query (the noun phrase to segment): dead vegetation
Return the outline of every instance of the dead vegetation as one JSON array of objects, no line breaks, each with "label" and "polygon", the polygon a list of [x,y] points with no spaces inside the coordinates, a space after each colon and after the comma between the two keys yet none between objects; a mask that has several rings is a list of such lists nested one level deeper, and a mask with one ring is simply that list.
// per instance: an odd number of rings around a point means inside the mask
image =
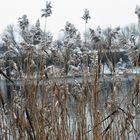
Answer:
[{"label": "dead vegetation", "polygon": [[[5,140],[23,140],[27,139],[36,140],[119,140],[123,140],[140,139],[140,111],[139,107],[140,103],[140,95],[139,72],[138,66],[139,48],[132,48],[132,44],[124,37],[122,41],[122,36],[119,36],[119,27],[114,29],[108,28],[102,35],[100,30],[95,31],[91,29],[91,41],[90,43],[86,37],[83,43],[79,34],[73,24],[67,22],[64,30],[65,36],[62,41],[58,40],[53,42],[51,34],[46,34],[46,19],[45,24],[44,31],[41,30],[39,21],[39,19],[34,27],[29,27],[29,22],[26,15],[19,19],[20,35],[22,41],[19,43],[15,41],[13,32],[9,32],[2,37],[5,49],[4,55],[0,60],[0,74],[2,74],[0,81],[1,86],[0,95],[0,139]],[[129,62],[131,67],[122,69],[123,61],[121,58],[116,64],[116,50],[124,47],[129,52],[126,54],[130,60]],[[48,18],[51,14],[51,4],[49,1],[46,5],[46,9],[42,9],[43,12],[42,17]],[[108,66],[110,70],[110,74],[104,74],[104,64],[102,64],[102,57],[105,57]],[[85,27],[90,17],[87,8],[83,17],[85,21]],[[110,50],[114,50],[114,55],[112,58]],[[115,69],[120,68],[121,74]],[[79,75],[80,80],[76,80]],[[138,10],[139,6],[135,9]],[[135,74],[131,73],[135,71]]]}]

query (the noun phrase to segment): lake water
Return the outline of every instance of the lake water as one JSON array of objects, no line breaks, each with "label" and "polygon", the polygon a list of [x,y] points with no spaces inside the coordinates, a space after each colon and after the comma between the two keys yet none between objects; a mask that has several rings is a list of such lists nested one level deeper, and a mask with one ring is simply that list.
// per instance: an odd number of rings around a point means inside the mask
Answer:
[{"label": "lake water", "polygon": [[[101,77],[99,80],[99,90],[100,88],[99,94],[99,98],[100,100],[99,105],[97,108],[97,110],[102,117],[101,118],[103,119],[110,115],[110,109],[107,108],[107,102],[112,100],[115,101],[112,105],[119,105],[120,108],[126,109],[129,102],[129,101],[133,101],[127,97],[132,96],[132,92],[134,85],[133,79],[135,79],[135,75],[132,75],[126,78],[121,75],[117,77],[118,79],[113,82],[112,77],[113,76],[109,75],[108,74],[106,78]],[[87,97],[85,102],[81,101],[83,100],[78,100],[74,97],[78,97],[78,99],[80,99],[80,95],[76,95],[76,96],[71,93],[73,90],[74,85],[76,79],[79,83],[81,87],[83,81],[81,77],[77,77],[75,78],[69,77],[67,80],[69,89],[68,102],[67,106],[68,110],[67,118],[69,130],[71,131],[71,135],[75,140],[76,138],[76,134],[78,126],[78,121],[81,121],[81,125],[85,126],[86,124],[86,137],[88,137],[88,140],[93,139],[92,136],[92,131],[94,124],[92,123],[93,121],[93,117],[94,113],[92,109],[93,100],[91,97],[90,101]],[[118,128],[113,132],[116,133],[115,139],[118,139],[119,137],[117,134],[119,130],[117,130],[118,129],[122,130],[122,128],[119,124],[124,123],[127,116],[121,116],[125,114],[121,114],[113,115],[114,120],[112,124],[112,126]],[[103,122],[101,127],[103,128],[102,131],[104,131],[109,124],[110,120],[110,116],[109,119],[107,119]],[[90,76],[87,78],[89,82],[89,88],[93,89],[92,88],[93,84],[93,76]],[[57,82],[61,84],[63,83],[64,79],[54,79],[50,81],[53,82]],[[132,137],[132,139],[136,139],[133,136],[133,130],[130,134],[129,132],[129,138]],[[135,128],[137,122],[135,118],[133,122]],[[17,90],[19,87],[19,81],[16,81],[17,85]],[[7,84],[1,81],[1,84],[3,85]],[[136,109],[132,113],[136,114]],[[115,90],[113,85],[113,84],[115,85]],[[79,113],[84,113],[82,117],[82,114]],[[115,100],[112,99],[115,98]],[[121,121],[122,118],[122,123]]]}]

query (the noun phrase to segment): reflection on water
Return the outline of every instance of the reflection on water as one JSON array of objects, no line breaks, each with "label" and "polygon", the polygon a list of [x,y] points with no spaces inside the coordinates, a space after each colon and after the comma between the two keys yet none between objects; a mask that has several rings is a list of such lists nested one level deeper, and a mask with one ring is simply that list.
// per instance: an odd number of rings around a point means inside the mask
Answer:
[{"label": "reflection on water", "polygon": [[[108,79],[103,78],[99,80],[95,91],[94,86],[95,86],[92,81],[93,77],[89,77],[89,82],[85,89],[81,82],[78,83],[73,79],[72,78],[68,80],[69,84],[68,85],[68,89],[69,93],[67,96],[66,116],[67,124],[68,130],[71,135],[72,139],[76,139],[78,134],[81,134],[83,137],[80,139],[85,139],[87,138],[88,140],[93,139],[93,129],[97,128],[98,131],[103,135],[107,136],[111,128],[112,131],[113,129],[114,137],[115,139],[119,139],[119,135],[124,132],[123,131],[124,127],[125,129],[125,133],[128,133],[128,140],[135,133],[133,127],[135,127],[137,123],[137,118],[133,117],[139,112],[137,105],[137,100],[135,100],[136,95],[132,94],[136,83],[133,79],[133,77],[126,78],[122,77],[117,77],[117,79],[113,79],[112,77],[108,77]],[[64,107],[60,107],[60,113],[59,110],[59,105],[56,110],[56,117],[58,114],[58,119],[57,117],[56,121],[59,121],[54,125],[62,125],[61,122],[63,122],[64,116],[61,116],[62,111]],[[54,107],[53,103],[58,99],[54,98],[51,94],[49,99],[48,101],[50,104],[50,110]],[[126,125],[129,125],[129,129],[131,130],[127,130]],[[75,83],[79,86],[75,89]],[[43,94],[41,92],[41,100],[43,96]],[[78,78],[76,80],[79,81],[82,79]],[[39,91],[42,92],[42,86],[40,86],[41,90]],[[57,126],[58,128],[60,130],[59,126]],[[18,86],[17,84],[17,88],[18,90]],[[102,139],[106,139],[108,138],[104,138]],[[112,126],[112,128],[109,127]]]},{"label": "reflection on water", "polygon": [[[110,122],[110,118],[112,118],[112,126],[117,129],[116,130],[114,129],[115,132],[114,133],[116,134],[115,139],[119,139],[119,132],[116,132],[122,130],[122,127],[119,125],[123,122],[125,122],[124,116],[122,115],[126,114],[122,111],[125,111],[120,109],[124,108],[123,109],[128,107],[127,105],[132,101],[133,103],[133,100],[131,100],[133,97],[132,93],[135,82],[134,84],[133,81],[134,83],[133,79],[129,79],[127,78],[123,80],[123,83],[120,79],[120,83],[118,80],[118,83],[111,83],[113,82],[108,80],[106,81],[102,81],[99,83],[100,87],[99,100],[97,110],[98,113],[101,114],[101,120],[105,119],[105,118],[111,114],[111,112],[115,111],[115,109],[118,110],[119,114],[118,112],[119,115],[111,115],[114,117],[110,117],[103,122],[101,126],[102,128],[102,133],[107,128]],[[84,128],[86,124],[86,134],[88,138],[89,139],[93,139],[92,136],[92,130],[94,126],[93,120],[94,118],[94,112],[92,107],[93,101],[93,99],[92,98],[88,99],[88,97],[86,97],[86,101],[84,104],[84,100],[76,100],[78,99],[71,95],[70,96],[68,104],[68,112],[69,110],[68,122],[70,129],[73,135],[73,138],[76,138],[76,136],[75,132],[77,132],[78,124],[78,122],[79,120]],[[132,133],[128,134],[129,136],[128,135],[129,140],[132,136],[132,140],[134,138],[133,135],[133,130]],[[135,126],[137,121],[135,118],[134,122],[133,126]],[[92,88],[92,84],[89,84],[89,88],[91,86]],[[110,103],[113,99],[113,103],[111,105]],[[136,113],[135,111],[135,109],[131,112]],[[113,104],[114,108],[112,110],[112,106]],[[81,109],[81,112],[78,110]],[[116,114],[118,113],[113,113]],[[81,117],[82,115],[82,119]]]}]

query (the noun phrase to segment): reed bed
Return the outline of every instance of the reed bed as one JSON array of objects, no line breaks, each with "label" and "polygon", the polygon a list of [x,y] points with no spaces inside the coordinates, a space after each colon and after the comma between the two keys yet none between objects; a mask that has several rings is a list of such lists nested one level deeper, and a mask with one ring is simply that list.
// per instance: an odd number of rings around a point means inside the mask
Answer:
[{"label": "reed bed", "polygon": [[[0,74],[4,76],[6,85],[0,90],[0,139],[3,140],[82,140],[136,140],[140,139],[140,91],[138,62],[139,56],[139,47],[129,42],[121,36],[118,36],[120,28],[118,27],[114,29],[108,28],[103,36],[99,27],[96,32],[92,29],[89,30],[91,34],[91,38],[90,42],[85,34],[85,42],[82,42],[80,35],[72,23],[67,22],[64,31],[65,36],[63,41],[52,42],[52,36],[46,33],[46,26],[47,18],[52,14],[51,7],[52,9],[51,2],[46,2],[46,8],[42,10],[43,14],[42,15],[45,19],[45,24],[44,31],[41,30],[39,20],[38,20],[33,28],[30,27],[27,15],[23,15],[23,17],[19,19],[19,25],[20,31],[19,35],[23,41],[16,43],[13,32],[10,32],[2,38],[5,48],[4,58],[0,59]],[[117,73],[115,68],[119,68],[116,65],[117,56],[116,49],[124,48],[127,52],[128,58],[131,64],[131,68],[129,69],[123,70],[123,74]],[[103,57],[107,63],[111,72],[111,75],[106,75],[103,70],[102,65],[104,66]],[[88,9],[86,9],[83,18],[85,22],[85,31],[86,33],[87,24],[90,18]],[[136,14],[139,16],[140,7],[136,6]],[[71,68],[71,75],[68,79],[68,73]],[[113,56],[111,56],[111,50],[115,50]],[[126,71],[132,69],[131,74]],[[81,80],[77,80],[77,73]],[[132,74],[135,69],[136,73]],[[116,40],[120,40],[116,44]],[[1,85],[3,84],[0,78]],[[13,29],[11,26],[9,29]],[[6,91],[3,90],[5,87]]]},{"label": "reed bed", "polygon": [[41,71],[39,69],[39,83],[38,80],[31,81],[29,68],[27,74],[28,75],[26,79],[22,78],[20,82],[19,88],[18,92],[11,84],[11,94],[12,96],[9,102],[5,100],[1,93],[0,99],[1,103],[0,114],[0,134],[1,132],[0,139],[4,140],[11,139],[15,140],[18,139],[34,139],[41,140],[45,139],[52,140],[88,140],[92,139],[97,140],[106,140],[118,139],[122,140],[127,139],[139,139],[140,135],[140,131],[139,114],[140,113],[139,104],[140,99],[139,92],[139,75],[134,76],[133,81],[128,85],[119,79],[118,75],[114,74],[111,82],[111,86],[107,90],[108,90],[105,94],[105,87],[103,87],[103,82],[99,81],[98,67],[93,67],[93,75],[92,82],[89,83],[88,78],[84,76],[81,83],[78,82],[75,76],[70,84],[65,77],[61,77],[61,83],[59,79],[51,80],[45,80],[44,75],[41,75]]}]

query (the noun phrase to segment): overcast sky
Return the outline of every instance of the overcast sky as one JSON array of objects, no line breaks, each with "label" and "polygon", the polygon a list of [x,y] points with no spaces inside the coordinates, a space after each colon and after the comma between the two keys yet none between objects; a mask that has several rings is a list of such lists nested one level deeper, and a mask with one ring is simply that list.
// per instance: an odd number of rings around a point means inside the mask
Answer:
[{"label": "overcast sky", "polygon": [[[81,31],[83,31],[84,27],[84,22],[81,17],[82,17],[85,8],[89,9],[90,13],[91,19],[88,24],[88,26],[92,28],[96,28],[98,24],[99,25],[103,28],[107,26],[111,26],[114,27],[119,25],[121,26],[137,22],[137,17],[134,13],[136,5],[140,5],[140,0],[49,0],[53,2],[52,3],[53,8],[52,9],[52,16],[48,18],[47,27],[47,28],[55,34],[57,34],[60,29],[64,28],[66,21],[68,21],[74,24],[76,28],[80,30]],[[46,1],[44,0],[1,0],[0,7],[0,33],[7,25],[12,24],[16,24],[20,16],[21,18],[23,14],[27,14],[29,20],[33,25],[39,17],[40,21],[41,19],[41,26],[44,27],[44,19],[40,18],[41,13],[41,9],[45,8],[45,5]]]}]

